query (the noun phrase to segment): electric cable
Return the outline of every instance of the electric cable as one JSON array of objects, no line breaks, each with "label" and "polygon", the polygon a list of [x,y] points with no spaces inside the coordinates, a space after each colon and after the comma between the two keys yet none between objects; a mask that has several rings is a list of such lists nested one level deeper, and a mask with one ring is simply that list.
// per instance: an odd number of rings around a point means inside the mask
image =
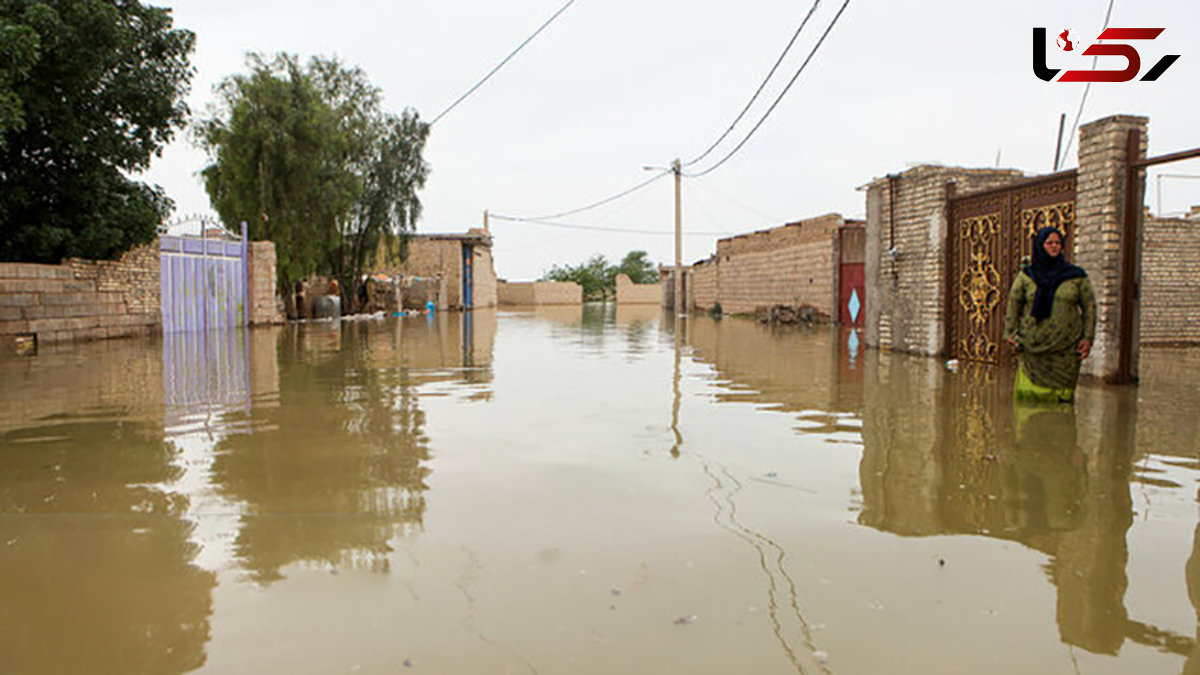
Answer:
[{"label": "electric cable", "polygon": [[700,161],[714,150],[733,130],[749,110],[761,93],[795,43],[801,33],[820,4],[820,0],[815,0],[799,26],[796,30],[778,58],[748,102],[725,131],[701,154],[688,162],[684,162],[681,166],[689,166]]},{"label": "electric cable", "polygon": [[[489,214],[490,218],[504,221],[525,223],[558,228],[608,232],[650,235],[662,235],[673,236],[675,232],[667,231],[651,231],[628,228],[618,228],[568,223],[560,223],[542,219],[514,217],[493,214]],[[694,232],[682,232],[686,236],[727,236],[729,233],[719,232]]]},{"label": "electric cable", "polygon": [[[1066,157],[1074,140],[1085,104],[1087,98],[1090,91],[1091,82],[1087,82],[1083,92],[1070,135],[1068,137],[1068,143],[1061,156]],[[1101,32],[1102,34],[1108,27],[1115,0],[1109,0],[1109,2]],[[1098,55],[1093,57],[1092,69],[1094,70],[1098,62]],[[1057,171],[1059,167],[1057,165],[1054,170]]]},{"label": "electric cable", "polygon": [[693,177],[703,176],[715,170],[735,155],[756,132],[771,114],[803,72],[840,18],[851,0],[845,0],[839,10],[807,57],[780,94],[756,124],[736,146],[717,163],[702,171],[686,175]]},{"label": "electric cable", "polygon": [[430,127],[435,124],[443,117],[479,88],[530,42],[577,0],[568,0],[563,6],[548,19],[533,33],[522,42],[498,64],[473,86],[433,119],[429,124]]},{"label": "electric cable", "polygon": [[603,205],[624,197],[644,188],[672,172],[668,170],[664,170],[650,178],[637,184],[632,187],[607,197],[580,207],[557,213],[538,216],[519,217],[511,216],[502,219],[511,220],[552,220],[580,213]]}]

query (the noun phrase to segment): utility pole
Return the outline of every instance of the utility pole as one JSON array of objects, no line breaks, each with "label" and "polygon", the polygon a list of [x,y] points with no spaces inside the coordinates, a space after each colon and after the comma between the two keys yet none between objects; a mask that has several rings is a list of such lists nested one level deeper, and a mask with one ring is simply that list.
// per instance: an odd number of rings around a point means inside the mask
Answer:
[{"label": "utility pole", "polygon": [[674,296],[673,309],[678,317],[684,314],[685,308],[684,300],[682,296],[683,291],[682,264],[681,259],[682,255],[681,232],[681,165],[679,159],[675,159],[671,166],[675,181],[675,251],[674,284]]}]

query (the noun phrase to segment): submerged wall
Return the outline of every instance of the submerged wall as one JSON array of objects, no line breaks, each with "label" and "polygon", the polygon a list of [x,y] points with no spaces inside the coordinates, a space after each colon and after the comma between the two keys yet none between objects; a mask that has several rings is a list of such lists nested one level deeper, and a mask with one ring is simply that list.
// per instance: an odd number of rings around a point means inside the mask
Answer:
[{"label": "submerged wall", "polygon": [[161,329],[161,299],[159,247],[157,242],[135,248],[114,261],[94,261],[71,259],[59,265],[23,263],[0,263],[0,350],[11,353],[17,335],[34,335],[39,344],[151,334]]}]

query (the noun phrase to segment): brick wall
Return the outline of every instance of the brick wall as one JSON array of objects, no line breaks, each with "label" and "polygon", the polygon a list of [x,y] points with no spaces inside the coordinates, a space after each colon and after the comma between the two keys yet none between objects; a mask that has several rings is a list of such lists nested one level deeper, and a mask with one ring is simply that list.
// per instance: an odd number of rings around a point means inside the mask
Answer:
[{"label": "brick wall", "polygon": [[[942,353],[944,346],[945,242],[948,213],[947,184],[954,183],[958,195],[999,186],[1022,179],[1021,172],[1010,169],[971,169],[936,166],[919,166],[893,177],[875,180],[868,185],[867,203],[865,281],[866,299],[866,343],[871,346],[929,355]],[[888,222],[894,209],[894,223]]]},{"label": "brick wall", "polygon": [[[470,230],[467,236],[445,235],[425,235],[412,237],[408,243],[408,258],[403,265],[385,264],[378,270],[393,276],[413,276],[430,279],[437,279],[437,310],[463,309],[462,278],[462,248],[464,244],[472,246],[473,250],[473,305],[478,308],[493,307],[498,303],[498,282],[494,269],[490,240],[482,230]],[[409,306],[409,300],[405,297],[405,307]]]},{"label": "brick wall", "polygon": [[484,246],[473,246],[473,273],[472,304],[474,308],[496,307],[498,301],[497,292],[498,281],[494,270],[491,249]]},{"label": "brick wall", "polygon": [[1200,212],[1189,218],[1155,218],[1147,216],[1144,221],[1144,243],[1142,262],[1140,335],[1142,344],[1187,343],[1200,343],[1200,323],[1195,317],[1200,316],[1200,275],[1195,272],[1193,267],[1200,258]]},{"label": "brick wall", "polygon": [[616,303],[621,304],[646,304],[661,305],[663,300],[662,286],[660,282],[648,284],[634,284],[627,275],[619,274],[616,278]]},{"label": "brick wall", "polygon": [[151,334],[161,329],[161,297],[159,249],[156,243],[131,250],[115,261],[90,261],[71,259],[58,266],[22,263],[0,263],[0,333],[7,353],[15,335],[36,334],[39,344]]},{"label": "brick wall", "polygon": [[692,266],[689,279],[691,284],[688,290],[688,307],[692,310],[706,311],[710,309],[718,302],[717,265],[715,260],[709,260]]},{"label": "brick wall", "polygon": [[536,305],[534,289],[534,282],[499,282],[498,287],[498,304],[509,306],[531,306]]},{"label": "brick wall", "polygon": [[449,239],[434,239],[415,237],[408,242],[408,257],[404,264],[390,271],[395,274],[440,280],[437,304],[437,309],[458,308],[462,305],[461,288],[462,284],[461,269],[462,264],[461,241]]},{"label": "brick wall", "polygon": [[[1104,118],[1080,127],[1079,150],[1079,167],[1076,204],[1077,220],[1074,261],[1087,270],[1097,301],[1097,333],[1091,356],[1083,362],[1082,373],[1094,377],[1107,378],[1117,373],[1119,361],[1120,284],[1121,278],[1121,235],[1124,221],[1126,144],[1128,131],[1135,130],[1140,134],[1139,157],[1145,157],[1147,118],[1121,115]],[[1134,323],[1132,372],[1137,373],[1137,302],[1134,298]],[[1140,193],[1133,197],[1138,204],[1143,203]]]},{"label": "brick wall", "polygon": [[792,306],[809,305],[829,316],[834,305],[834,257],[836,232],[843,220],[838,214],[828,214],[775,228],[717,241],[716,263],[717,275],[717,299],[727,313],[751,313],[758,307],[781,304]]},{"label": "brick wall", "polygon": [[539,281],[537,282],[520,282],[514,283],[504,282],[500,284],[499,304],[518,306],[568,305],[582,305],[582,286],[573,282],[559,282]]},{"label": "brick wall", "polygon": [[248,267],[249,323],[253,325],[284,323],[284,317],[277,301],[276,284],[276,250],[273,241],[250,242]]}]

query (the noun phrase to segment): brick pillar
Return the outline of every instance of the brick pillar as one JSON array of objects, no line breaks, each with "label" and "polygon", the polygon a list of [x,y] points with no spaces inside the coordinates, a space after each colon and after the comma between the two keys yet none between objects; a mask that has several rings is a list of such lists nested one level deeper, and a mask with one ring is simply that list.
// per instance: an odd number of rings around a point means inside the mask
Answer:
[{"label": "brick pillar", "polygon": [[[1075,244],[1072,260],[1086,269],[1097,297],[1097,335],[1091,356],[1083,364],[1083,375],[1108,380],[1117,375],[1119,363],[1122,265],[1121,244],[1125,227],[1127,140],[1129,130],[1136,131],[1140,138],[1138,158],[1145,158],[1148,117],[1119,115],[1097,120],[1081,127],[1078,152],[1079,164],[1076,204],[1077,212]],[[1134,302],[1132,374],[1137,377],[1137,313],[1136,298],[1130,298]],[[1140,205],[1144,191],[1144,176],[1132,198]],[[1137,252],[1141,252],[1140,234],[1134,244]],[[1134,280],[1140,280],[1140,270],[1135,270]],[[1140,261],[1140,253],[1132,259]]]}]

